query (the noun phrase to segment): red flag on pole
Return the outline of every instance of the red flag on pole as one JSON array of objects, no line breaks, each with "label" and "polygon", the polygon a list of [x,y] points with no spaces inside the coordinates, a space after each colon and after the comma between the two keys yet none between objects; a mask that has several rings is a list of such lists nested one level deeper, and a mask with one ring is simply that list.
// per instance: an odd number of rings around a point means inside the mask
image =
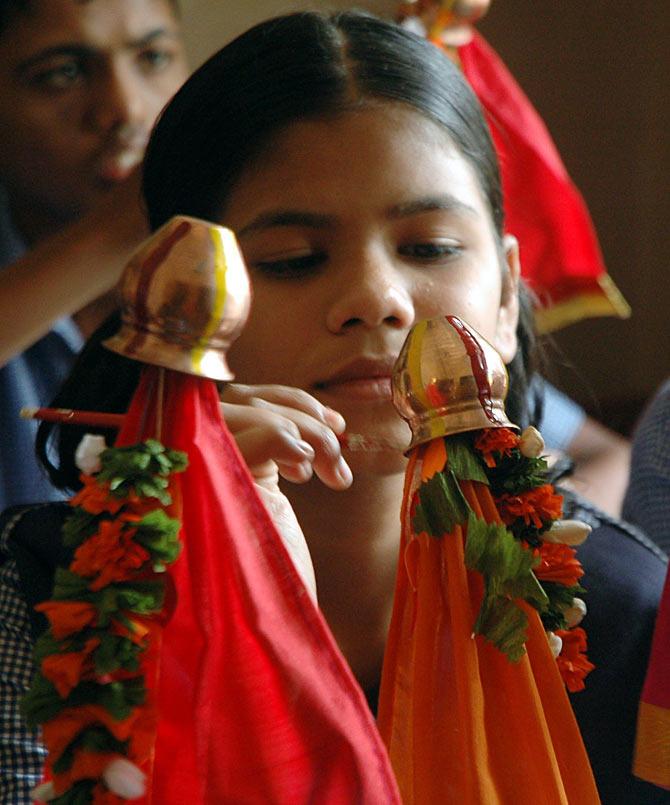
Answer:
[{"label": "red flag on pole", "polygon": [[[188,454],[189,467],[180,475],[183,553],[171,569],[178,603],[163,633],[157,701],[159,717],[151,800],[162,805],[215,802],[256,803],[399,803],[399,798],[388,758],[364,698],[321,615],[295,569],[283,543],[256,492],[251,477],[221,417],[215,383],[204,378],[148,367],[135,395],[118,444],[130,444],[157,435],[156,411],[161,410],[163,443]],[[157,398],[156,372],[166,372],[162,403]]]},{"label": "red flag on pole", "polygon": [[465,75],[479,99],[488,117],[501,166],[506,212],[507,228],[520,242],[522,274],[540,301],[537,317],[540,330],[549,331],[586,317],[609,315],[624,317],[630,315],[629,307],[607,273],[589,213],[581,196],[569,177],[556,148],[541,118],[497,54],[479,34],[475,33],[472,42],[458,49],[458,55]]}]

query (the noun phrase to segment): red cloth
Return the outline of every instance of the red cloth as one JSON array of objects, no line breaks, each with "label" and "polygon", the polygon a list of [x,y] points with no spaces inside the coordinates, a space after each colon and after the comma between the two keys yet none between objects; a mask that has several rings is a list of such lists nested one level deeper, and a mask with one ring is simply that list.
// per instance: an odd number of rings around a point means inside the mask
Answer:
[{"label": "red cloth", "polygon": [[670,789],[670,572],[668,572],[655,627],[650,660],[642,693],[638,718],[634,770],[636,775],[657,785]]},{"label": "red cloth", "polygon": [[[189,467],[181,478],[184,551],[171,570],[178,597],[177,607],[163,634],[158,701],[160,718],[156,745],[152,802],[167,805],[218,803],[318,803],[342,805],[353,803],[400,803],[396,786],[386,753],[365,700],[319,612],[302,583],[281,540],[256,493],[252,479],[220,415],[219,399],[212,381],[173,372],[165,372],[162,443],[188,453]],[[148,367],[133,401],[118,444],[129,444],[155,435],[155,417],[158,368]]]},{"label": "red cloth", "polygon": [[[518,238],[520,245],[522,274],[539,299],[542,306],[582,299],[579,314],[565,315],[568,320],[590,315],[616,314],[627,315],[627,306],[609,280],[606,286],[609,294],[600,286],[606,271],[589,213],[581,196],[569,177],[551,137],[539,115],[497,54],[478,33],[473,41],[458,50],[463,71],[486,112],[500,161],[506,210],[506,228]],[[599,301],[583,299],[591,296],[600,297]]]}]

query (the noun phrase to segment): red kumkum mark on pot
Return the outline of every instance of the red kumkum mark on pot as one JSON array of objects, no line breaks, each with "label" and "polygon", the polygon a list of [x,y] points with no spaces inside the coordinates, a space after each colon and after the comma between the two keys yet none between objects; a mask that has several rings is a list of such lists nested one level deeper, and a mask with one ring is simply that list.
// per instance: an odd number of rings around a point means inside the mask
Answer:
[{"label": "red kumkum mark on pot", "polygon": [[472,332],[462,320],[455,316],[447,315],[446,319],[458,333],[470,359],[472,371],[478,390],[478,398],[486,416],[492,423],[497,425],[502,424],[493,408],[490,385],[488,379],[487,365],[483,350]]},{"label": "red kumkum mark on pot", "polygon": [[128,353],[135,353],[146,337],[145,326],[148,319],[147,300],[151,283],[158,268],[167,257],[176,243],[188,233],[192,227],[188,221],[182,221],[169,236],[164,239],[147,257],[142,265],[142,274],[137,287],[135,303],[135,328],[137,332],[127,349]]}]

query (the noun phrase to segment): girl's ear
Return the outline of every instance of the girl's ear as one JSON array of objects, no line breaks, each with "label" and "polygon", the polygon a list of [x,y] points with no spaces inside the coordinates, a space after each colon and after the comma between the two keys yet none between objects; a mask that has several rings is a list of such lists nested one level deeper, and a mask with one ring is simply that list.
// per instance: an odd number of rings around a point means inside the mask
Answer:
[{"label": "girl's ear", "polygon": [[503,237],[503,247],[505,262],[502,285],[501,299],[496,332],[496,341],[495,346],[501,355],[505,363],[510,363],[516,354],[518,345],[516,331],[519,313],[519,288],[520,266],[518,242],[514,236],[508,234]]}]

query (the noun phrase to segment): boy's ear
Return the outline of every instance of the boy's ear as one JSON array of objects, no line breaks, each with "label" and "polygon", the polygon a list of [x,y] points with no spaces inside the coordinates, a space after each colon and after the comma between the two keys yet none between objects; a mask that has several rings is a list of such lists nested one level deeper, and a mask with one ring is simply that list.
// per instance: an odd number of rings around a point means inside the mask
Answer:
[{"label": "boy's ear", "polygon": [[512,235],[506,234],[503,238],[503,247],[505,263],[503,276],[500,307],[498,317],[495,346],[501,355],[505,363],[509,363],[514,357],[518,347],[516,331],[519,313],[519,292],[520,266],[518,240]]}]

